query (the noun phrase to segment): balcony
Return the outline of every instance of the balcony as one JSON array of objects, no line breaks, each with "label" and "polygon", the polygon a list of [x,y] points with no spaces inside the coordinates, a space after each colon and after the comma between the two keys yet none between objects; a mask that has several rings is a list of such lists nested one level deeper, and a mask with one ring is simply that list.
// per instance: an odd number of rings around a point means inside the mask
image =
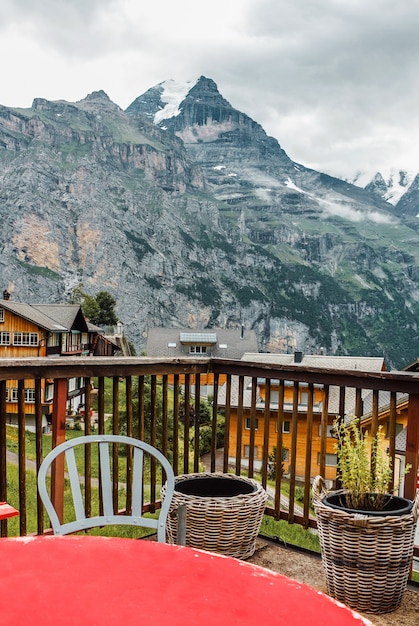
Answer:
[{"label": "balcony", "polygon": [[[29,408],[25,401],[25,381],[35,388],[35,400],[30,409],[35,425],[36,451],[33,467],[38,468],[49,448],[65,440],[68,396],[68,380],[77,377],[85,379],[85,416],[94,405],[95,420],[86,419],[83,424],[84,434],[90,434],[95,427],[101,432],[117,432],[122,421],[125,432],[159,447],[170,458],[176,474],[203,471],[199,442],[203,429],[209,442],[207,471],[226,471],[257,478],[272,495],[265,512],[269,516],[308,528],[316,528],[316,521],[310,509],[310,480],[318,473],[334,484],[336,479],[331,459],[330,423],[334,401],[341,416],[350,410],[369,421],[371,431],[375,431],[384,413],[388,447],[396,473],[400,464],[410,463],[413,468],[403,481],[403,494],[413,500],[417,486],[419,435],[419,374],[407,372],[382,372],[340,371],[318,368],[307,368],[201,357],[179,359],[138,357],[80,357],[5,359],[0,364],[0,500],[10,501],[8,478],[10,454],[6,448],[6,426],[9,422],[6,398],[7,381],[17,381],[18,391],[15,462],[19,473],[19,499],[10,503],[20,510],[18,534],[42,534],[48,530],[42,507],[36,495],[35,482],[28,478],[25,436]],[[42,397],[45,380],[55,383],[50,436],[43,433]],[[273,439],[277,449],[288,448],[286,463],[278,463],[275,479],[270,481],[270,456]],[[150,501],[143,506],[150,511],[159,506],[159,486],[157,476],[151,472]],[[64,470],[57,470],[52,480],[54,499],[59,503],[64,483]],[[210,400],[211,412],[208,425],[199,424],[200,401],[208,396]],[[94,482],[87,458],[85,481],[86,508],[90,506]],[[224,445],[217,449],[217,420],[224,422]],[[29,508],[37,507],[37,528],[28,527]],[[398,429],[403,418],[404,450],[399,449],[397,441]],[[8,521],[0,522],[1,537],[9,535]],[[266,398],[272,398],[271,391],[277,389],[273,402],[260,401],[263,386]],[[285,384],[292,389],[292,401],[286,398]],[[419,541],[416,537],[415,556],[419,557]],[[300,402],[302,389],[305,395],[304,407]],[[127,494],[126,509],[131,506]],[[104,407],[111,407],[110,416]]]}]

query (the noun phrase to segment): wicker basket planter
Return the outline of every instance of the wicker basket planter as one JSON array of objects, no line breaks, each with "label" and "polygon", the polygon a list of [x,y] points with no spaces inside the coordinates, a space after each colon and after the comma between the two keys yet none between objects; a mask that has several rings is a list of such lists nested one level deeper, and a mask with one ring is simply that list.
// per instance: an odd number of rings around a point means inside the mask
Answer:
[{"label": "wicker basket planter", "polygon": [[[387,510],[381,515],[360,513],[329,506],[326,501],[327,495],[322,477],[317,477],[313,484],[313,505],[316,513],[323,565],[329,595],[354,609],[378,614],[393,611],[399,606],[407,584],[413,556],[415,530],[419,512],[419,492],[409,511],[403,510],[406,500],[401,498],[400,507],[393,511]],[[343,492],[333,492],[333,495],[345,495]]]},{"label": "wicker basket planter", "polygon": [[[267,492],[255,480],[228,474],[195,473],[181,475],[175,478],[175,489],[167,524],[168,543],[175,543],[177,534],[177,517],[176,512],[179,505],[186,505],[186,545],[242,559],[250,557],[255,552],[255,544],[267,498]],[[166,488],[162,487],[161,497],[164,498]]]}]

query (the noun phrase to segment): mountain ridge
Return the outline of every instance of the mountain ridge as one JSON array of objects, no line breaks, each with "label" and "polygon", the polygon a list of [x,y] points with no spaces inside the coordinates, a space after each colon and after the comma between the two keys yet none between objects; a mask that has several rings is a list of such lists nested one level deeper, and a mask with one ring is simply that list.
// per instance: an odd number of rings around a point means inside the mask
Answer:
[{"label": "mountain ridge", "polygon": [[31,109],[0,108],[0,212],[4,223],[0,272],[4,287],[19,301],[54,302],[71,299],[73,289],[81,284],[88,294],[107,289],[117,298],[117,312],[138,352],[144,349],[148,328],[159,326],[206,328],[246,327],[255,329],[261,350],[277,352],[298,349],[314,353],[321,349],[333,354],[384,355],[391,367],[415,360],[417,353],[419,238],[416,221],[372,192],[293,162],[275,138],[269,137],[258,123],[235,108],[221,96],[214,81],[203,76],[186,89],[179,103],[172,97],[172,115],[167,117],[163,82],[137,97],[125,112],[100,90],[75,103],[35,99]]}]

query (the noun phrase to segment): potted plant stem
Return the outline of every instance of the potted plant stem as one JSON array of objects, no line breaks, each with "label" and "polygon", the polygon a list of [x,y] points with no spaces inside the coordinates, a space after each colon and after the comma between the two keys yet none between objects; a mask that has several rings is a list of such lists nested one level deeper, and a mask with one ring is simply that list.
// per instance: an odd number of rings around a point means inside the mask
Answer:
[{"label": "potted plant stem", "polygon": [[380,427],[375,437],[370,437],[366,431],[363,435],[358,418],[353,418],[346,423],[336,422],[337,448],[337,472],[343,488],[333,492],[326,492],[324,479],[318,475],[313,482],[313,504],[316,514],[323,563],[329,594],[345,604],[360,611],[375,613],[385,613],[395,610],[399,605],[407,585],[413,557],[415,531],[419,509],[419,492],[415,503],[388,491],[392,476],[391,459],[383,445],[384,436]]}]

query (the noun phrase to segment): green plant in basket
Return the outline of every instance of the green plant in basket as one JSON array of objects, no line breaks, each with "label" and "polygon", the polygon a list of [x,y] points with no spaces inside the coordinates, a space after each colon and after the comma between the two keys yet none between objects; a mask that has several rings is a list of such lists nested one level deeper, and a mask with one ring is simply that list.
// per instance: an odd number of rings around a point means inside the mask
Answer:
[{"label": "green plant in basket", "polygon": [[[388,501],[389,489],[392,479],[392,461],[383,444],[384,434],[380,425],[374,437],[369,436],[368,431],[362,432],[359,419],[350,415],[350,422],[346,423],[338,419],[335,423],[335,430],[337,438],[336,450],[338,456],[337,465],[338,473],[344,492],[341,496],[345,499],[344,505],[351,509],[378,511],[382,510]],[[409,471],[411,466],[407,465],[399,481],[399,485],[403,475]]]}]

